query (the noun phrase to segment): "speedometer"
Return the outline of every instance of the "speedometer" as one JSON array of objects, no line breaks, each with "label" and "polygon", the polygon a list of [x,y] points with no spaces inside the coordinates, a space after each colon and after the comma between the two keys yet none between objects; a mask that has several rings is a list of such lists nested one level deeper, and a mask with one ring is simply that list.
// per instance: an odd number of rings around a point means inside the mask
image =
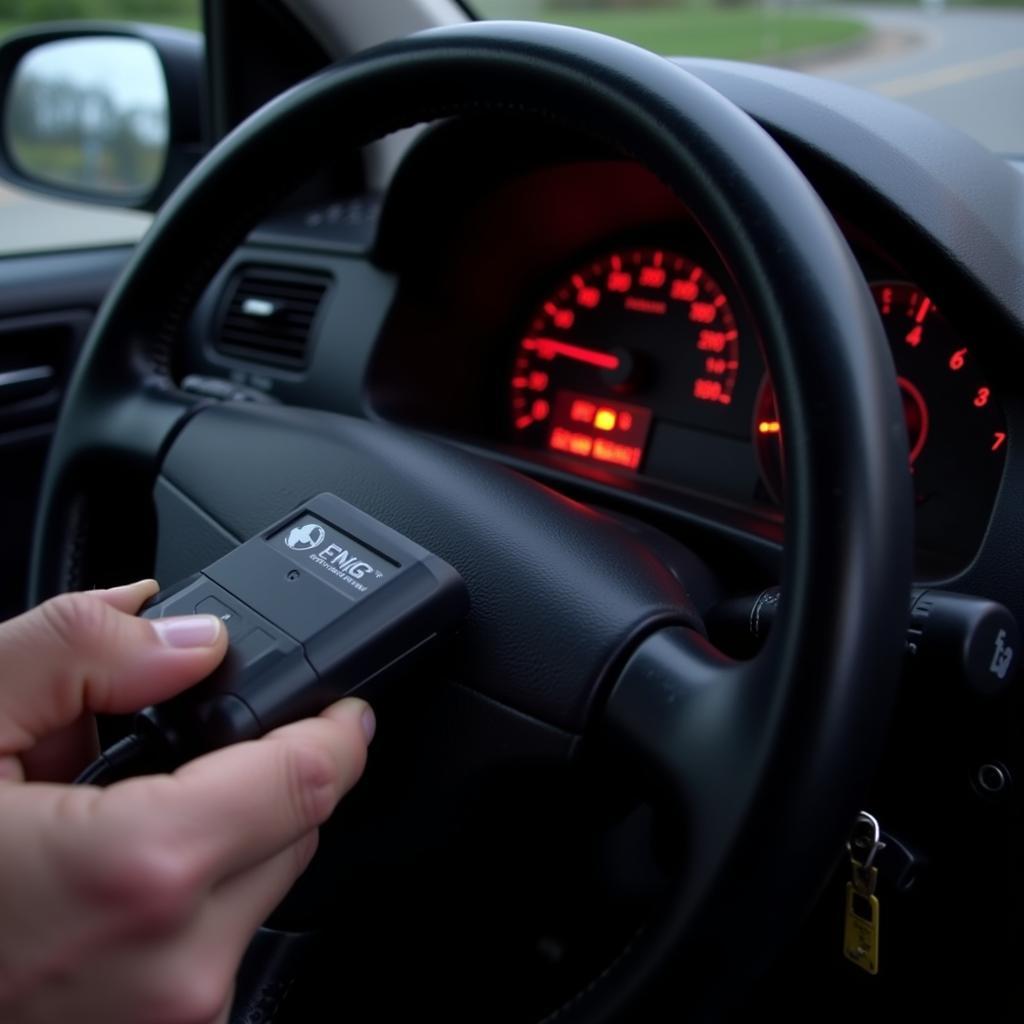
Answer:
[{"label": "speedometer", "polygon": [[509,387],[509,422],[513,436],[536,447],[630,470],[642,468],[650,437],[661,422],[688,422],[685,410],[695,406],[728,423],[740,366],[739,328],[728,298],[707,268],[676,252],[651,247],[614,251],[577,268],[551,290],[534,312],[517,347]]}]

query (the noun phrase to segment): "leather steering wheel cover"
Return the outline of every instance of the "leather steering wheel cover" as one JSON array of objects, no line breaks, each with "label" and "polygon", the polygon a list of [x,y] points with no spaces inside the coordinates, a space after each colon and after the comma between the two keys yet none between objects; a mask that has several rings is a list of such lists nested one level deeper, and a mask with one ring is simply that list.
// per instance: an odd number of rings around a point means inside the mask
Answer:
[{"label": "leather steering wheel cover", "polygon": [[[761,333],[786,429],[788,532],[782,585],[786,596],[770,646],[778,683],[767,728],[777,748],[773,764],[777,793],[794,781],[785,821],[813,828],[813,870],[821,870],[825,850],[835,848],[874,761],[891,706],[907,605],[912,545],[907,443],[891,358],[861,273],[823,204],[779,146],[745,114],[680,68],[624,43],[562,27],[488,22],[426,33],[362,54],[282,95],[236,130],[204,161],[166,204],[100,313],[68,390],[47,470],[33,560],[33,593],[37,598],[55,589],[45,538],[63,534],[62,508],[70,484],[94,458],[108,457],[133,468],[136,481],[152,478],[189,404],[174,395],[166,357],[187,306],[246,232],[317,160],[338,145],[357,145],[409,124],[467,112],[501,111],[549,118],[598,137],[648,165],[685,200],[740,283]],[[601,1020],[623,1007],[647,973],[616,970],[617,989],[590,993],[573,1006]]]}]

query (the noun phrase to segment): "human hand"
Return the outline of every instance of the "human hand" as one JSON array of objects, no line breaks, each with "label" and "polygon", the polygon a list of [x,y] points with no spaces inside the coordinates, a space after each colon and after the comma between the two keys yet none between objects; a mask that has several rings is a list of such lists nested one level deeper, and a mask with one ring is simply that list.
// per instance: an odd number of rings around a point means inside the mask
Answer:
[{"label": "human hand", "polygon": [[375,719],[365,702],[349,699],[312,718],[193,761],[171,775],[130,779],[106,789],[63,785],[97,753],[93,713],[126,713],[170,697],[208,675],[223,657],[228,644],[223,623],[210,615],[148,622],[133,615],[158,588],[152,580],[125,587],[57,598],[0,626],[0,1018],[9,1024],[64,1020],[117,1024],[205,1024],[228,1018],[235,972],[251,936],[306,868],[316,848],[318,829],[362,773]]}]

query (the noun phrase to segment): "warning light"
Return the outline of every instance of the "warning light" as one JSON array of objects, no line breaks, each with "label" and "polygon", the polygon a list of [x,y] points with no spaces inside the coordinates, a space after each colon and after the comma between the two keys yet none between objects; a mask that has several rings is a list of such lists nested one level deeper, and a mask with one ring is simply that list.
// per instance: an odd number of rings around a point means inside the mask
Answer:
[{"label": "warning light", "polygon": [[758,423],[758,432],[764,435],[775,434],[780,434],[781,430],[781,425],[779,421],[775,420],[765,420]]},{"label": "warning light", "polygon": [[[547,443],[550,449],[620,467],[634,470],[639,467],[644,457],[646,440],[652,424],[652,413],[643,407],[593,399],[572,392],[560,391],[556,395],[550,415],[552,427]],[[534,407],[534,418],[540,419]]]}]

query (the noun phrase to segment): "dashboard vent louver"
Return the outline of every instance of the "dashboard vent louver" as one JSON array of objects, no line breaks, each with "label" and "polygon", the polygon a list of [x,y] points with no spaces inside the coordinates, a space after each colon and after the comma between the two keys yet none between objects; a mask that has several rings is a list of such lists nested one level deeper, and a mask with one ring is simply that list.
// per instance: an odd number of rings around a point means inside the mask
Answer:
[{"label": "dashboard vent louver", "polygon": [[229,297],[223,311],[215,339],[215,348],[224,354],[282,367],[299,368],[306,365],[312,328],[319,308],[329,285],[329,279],[320,275],[276,267],[248,267],[238,274],[229,287]]}]

